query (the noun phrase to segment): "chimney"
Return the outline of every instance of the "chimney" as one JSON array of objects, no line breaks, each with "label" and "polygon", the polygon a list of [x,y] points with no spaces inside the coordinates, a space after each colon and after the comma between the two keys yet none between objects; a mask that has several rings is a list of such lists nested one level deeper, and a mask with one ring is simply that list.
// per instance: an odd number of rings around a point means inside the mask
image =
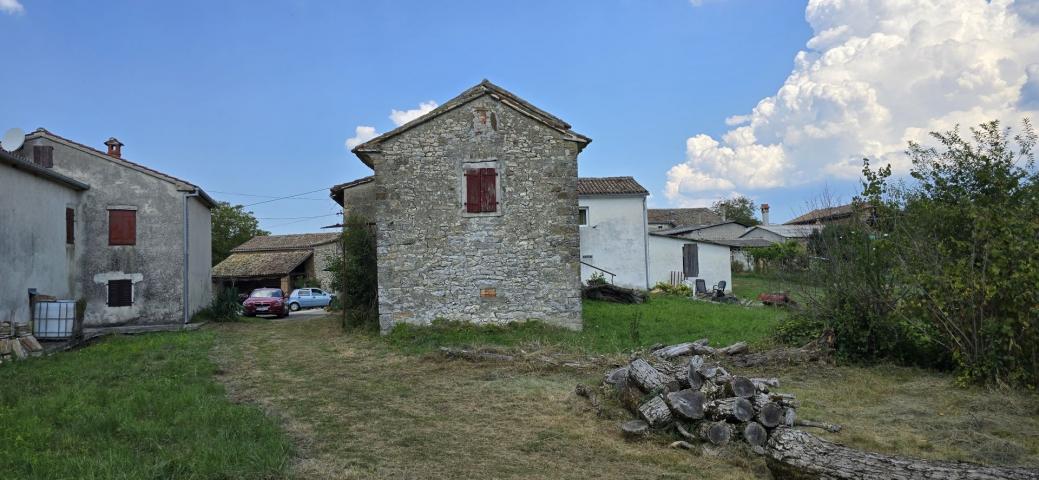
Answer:
[{"label": "chimney", "polygon": [[762,204],[761,206],[762,224],[765,225],[769,225],[769,210],[770,208],[768,204]]},{"label": "chimney", "polygon": [[124,144],[119,141],[114,137],[110,137],[104,144],[109,148],[107,154],[116,158],[121,158],[121,148]]}]

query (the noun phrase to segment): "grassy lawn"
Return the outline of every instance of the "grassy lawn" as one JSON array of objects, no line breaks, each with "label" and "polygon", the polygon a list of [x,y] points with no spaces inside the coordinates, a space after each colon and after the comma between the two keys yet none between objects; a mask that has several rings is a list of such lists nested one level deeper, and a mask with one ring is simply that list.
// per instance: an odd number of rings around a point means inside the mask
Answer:
[{"label": "grassy lawn", "polygon": [[[732,448],[710,457],[666,447],[671,439],[661,436],[638,442],[623,441],[615,425],[625,416],[609,412],[602,418],[572,392],[576,383],[598,384],[602,369],[535,368],[525,364],[475,363],[401,349],[394,342],[369,335],[343,334],[334,318],[319,318],[216,326],[221,336],[216,355],[227,373],[224,377],[234,397],[254,401],[278,417],[301,447],[289,474],[302,478],[768,478],[763,460]],[[803,400],[802,417],[842,423],[846,430],[829,437],[856,447],[900,455],[1039,466],[1039,396],[1029,394],[958,388],[950,375],[908,368],[811,366],[767,371],[779,377],[785,390],[795,393]]]},{"label": "grassy lawn", "polygon": [[781,292],[787,292],[793,299],[804,304],[807,294],[813,293],[811,287],[792,281],[772,276],[755,273],[733,274],[733,294],[742,299],[756,299],[760,293]]},{"label": "grassy lawn", "polygon": [[708,337],[712,345],[725,346],[740,340],[759,345],[766,341],[776,321],[785,311],[768,308],[755,308],[707,303],[674,296],[654,296],[648,303],[636,305],[623,305],[598,301],[585,301],[583,307],[584,329],[580,332],[570,332],[535,322],[502,326],[477,326],[455,323],[435,325],[431,327],[398,327],[389,337],[391,343],[397,347],[412,353],[432,350],[440,346],[479,346],[490,345],[513,346],[528,344],[538,344],[588,353],[612,353],[629,351],[657,343],[673,344]]},{"label": "grassy lawn", "polygon": [[108,338],[98,343],[75,351],[0,366],[0,468],[3,478],[47,479],[66,478],[268,478],[282,474],[292,453],[291,442],[278,426],[255,407],[230,403],[223,386],[213,379],[217,368],[208,356],[216,335],[211,332],[184,332]]}]

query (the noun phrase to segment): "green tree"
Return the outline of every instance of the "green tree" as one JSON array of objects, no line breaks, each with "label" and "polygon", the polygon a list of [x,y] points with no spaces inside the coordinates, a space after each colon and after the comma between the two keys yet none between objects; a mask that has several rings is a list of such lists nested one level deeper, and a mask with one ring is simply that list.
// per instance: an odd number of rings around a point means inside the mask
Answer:
[{"label": "green tree", "polygon": [[715,213],[730,221],[736,221],[749,226],[758,225],[760,222],[755,218],[756,206],[752,200],[744,196],[740,195],[732,198],[719,200],[712,205],[711,210]]},{"label": "green tree", "polygon": [[242,205],[231,205],[226,202],[220,202],[211,210],[212,252],[212,261],[214,266],[230,255],[230,250],[256,236],[270,235],[270,233],[259,228],[258,222],[251,212],[245,210]]},{"label": "green tree", "polygon": [[351,212],[346,218],[340,242],[340,253],[330,260],[328,269],[332,274],[331,288],[339,294],[339,300],[343,308],[343,319],[344,327],[377,329],[379,325],[378,318],[378,296],[376,246],[376,240],[373,228],[365,217]]}]

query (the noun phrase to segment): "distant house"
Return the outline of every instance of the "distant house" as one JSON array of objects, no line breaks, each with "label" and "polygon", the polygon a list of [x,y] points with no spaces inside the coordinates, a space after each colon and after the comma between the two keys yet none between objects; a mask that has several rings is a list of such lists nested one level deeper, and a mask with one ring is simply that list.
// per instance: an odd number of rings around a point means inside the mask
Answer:
[{"label": "distant house", "polygon": [[605,279],[619,285],[631,288],[645,289],[649,287],[646,248],[647,243],[646,198],[649,192],[631,177],[602,177],[598,178],[579,178],[577,184],[579,211],[578,222],[580,226],[581,279],[586,281],[597,273],[603,274]]},{"label": "distant house", "polygon": [[574,329],[581,328],[580,270],[580,240],[578,228],[577,156],[591,140],[573,131],[567,123],[486,80],[426,114],[352,149],[359,159],[374,171],[374,177],[344,184],[341,189],[344,212],[361,210],[376,225],[379,314],[383,333],[400,323],[427,324],[438,318],[481,323],[503,323],[536,319]]},{"label": "distant house", "polygon": [[318,281],[322,289],[330,290],[331,273],[327,271],[330,261],[339,251],[339,233],[312,233],[302,234],[257,236],[234,248],[229,256],[212,269],[213,282],[220,288],[236,288],[239,292],[246,293],[256,288],[280,288],[287,293],[307,279]]},{"label": "distant house", "polygon": [[[3,295],[22,298],[17,309],[6,308],[17,321],[26,320],[27,288],[34,288],[41,294],[82,301],[83,330],[116,329],[174,329],[188,322],[192,314],[210,302],[211,233],[209,212],[215,203],[199,186],[122,158],[122,143],[111,137],[106,143],[106,153],[40,129],[26,135],[24,145],[11,155],[5,155],[6,168],[21,172],[3,176],[3,182],[18,182],[0,190],[3,197],[0,242],[12,241],[16,243],[0,246],[0,260],[5,266],[24,265],[26,277],[5,280]],[[35,183],[41,187],[23,195],[15,193]],[[26,220],[25,213],[37,211],[45,217]],[[32,258],[34,263],[25,267],[25,258]],[[19,275],[8,270],[6,277]],[[56,214],[60,223],[53,223]]]},{"label": "distant house", "polygon": [[847,204],[838,206],[816,209],[793,219],[785,223],[785,225],[827,225],[848,223],[853,220],[856,214],[863,216],[868,215],[869,210],[864,206],[853,204]]},{"label": "distant house", "polygon": [[803,244],[806,243],[808,238],[811,233],[822,229],[822,225],[767,225],[763,224],[749,228],[737,238],[743,240],[758,239],[767,241],[773,243],[781,243],[789,241],[796,241]]},{"label": "distant house", "polygon": [[650,283],[683,283],[693,286],[698,278],[703,280],[708,288],[722,281],[726,281],[726,291],[731,291],[732,281],[730,247],[716,241],[701,239],[690,239],[667,235],[651,231],[648,236],[648,250]]},{"label": "distant house", "polygon": [[672,229],[678,227],[684,227],[717,224],[724,221],[722,217],[707,208],[676,208],[672,209],[647,209],[647,220],[650,231]]},{"label": "distant house", "polygon": [[712,224],[689,226],[658,230],[656,233],[690,239],[721,240],[726,240],[739,238],[747,229],[749,226],[736,221],[726,221]]},{"label": "distant house", "polygon": [[375,205],[374,185],[375,176],[367,176],[331,187],[330,192],[330,197],[338,204],[343,207],[343,219],[347,218],[351,212],[357,212],[363,214],[369,215],[374,211]]}]

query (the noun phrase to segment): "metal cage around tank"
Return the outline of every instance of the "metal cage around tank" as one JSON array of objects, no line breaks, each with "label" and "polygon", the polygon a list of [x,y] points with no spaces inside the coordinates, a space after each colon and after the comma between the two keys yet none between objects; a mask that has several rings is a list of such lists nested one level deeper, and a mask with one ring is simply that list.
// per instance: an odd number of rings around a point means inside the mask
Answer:
[{"label": "metal cage around tank", "polygon": [[75,328],[76,305],[74,300],[55,300],[51,301],[35,301],[32,309],[33,335],[39,339],[67,339],[73,336]]}]

